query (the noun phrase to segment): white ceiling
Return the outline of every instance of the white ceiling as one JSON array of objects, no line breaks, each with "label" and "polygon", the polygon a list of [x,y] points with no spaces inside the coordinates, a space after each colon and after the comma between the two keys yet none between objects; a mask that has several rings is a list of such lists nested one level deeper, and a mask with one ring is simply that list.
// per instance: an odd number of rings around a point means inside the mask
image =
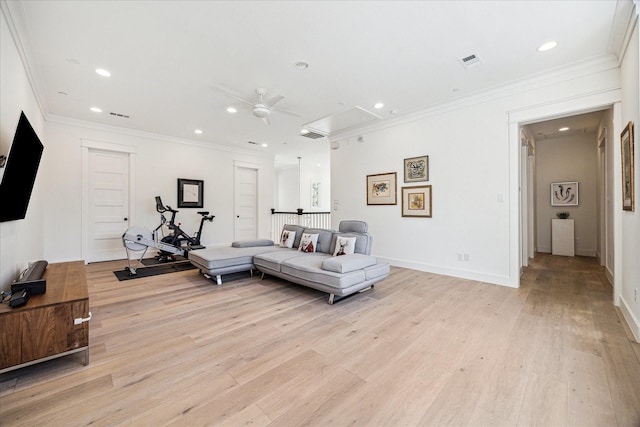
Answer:
[{"label": "white ceiling", "polygon": [[[47,115],[68,117],[188,139],[288,155],[293,159],[310,148],[327,147],[327,138],[312,140],[298,135],[303,124],[359,107],[390,120],[426,107],[550,70],[590,59],[617,54],[622,41],[629,1],[353,1],[60,1],[8,1],[2,5],[18,35],[43,109]],[[257,87],[268,89],[267,97],[282,94],[285,98],[277,106],[301,116],[273,113],[268,127],[245,106],[222,92],[253,100]],[[483,64],[465,70],[458,60],[477,53]],[[557,48],[541,54],[536,47],[551,39],[560,42]],[[93,71],[100,66],[112,72],[111,78],[100,77]],[[293,66],[298,61],[309,62],[309,69],[299,70]],[[241,109],[233,116],[224,109],[231,104]],[[92,105],[105,110],[99,114],[88,111]],[[246,142],[250,141],[270,144],[266,149]],[[377,101],[386,105],[378,111],[372,107]],[[113,117],[109,112],[124,114],[130,118]],[[204,130],[202,135],[194,135],[195,128]]]},{"label": "white ceiling", "polygon": [[[597,111],[588,113],[560,118],[532,124],[524,126],[535,140],[540,140],[551,139],[579,134],[586,134],[595,133],[597,130],[603,115],[603,111]],[[560,131],[561,128],[569,128],[566,130]]]}]

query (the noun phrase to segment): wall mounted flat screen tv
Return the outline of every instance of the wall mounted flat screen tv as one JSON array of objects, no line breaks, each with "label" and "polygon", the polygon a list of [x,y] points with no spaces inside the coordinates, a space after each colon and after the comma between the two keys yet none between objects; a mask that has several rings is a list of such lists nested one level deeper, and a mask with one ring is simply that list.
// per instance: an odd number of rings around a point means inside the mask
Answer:
[{"label": "wall mounted flat screen tv", "polygon": [[23,112],[22,111],[6,163],[0,186],[0,222],[16,220],[25,218],[28,206],[42,154],[44,148],[40,140]]}]

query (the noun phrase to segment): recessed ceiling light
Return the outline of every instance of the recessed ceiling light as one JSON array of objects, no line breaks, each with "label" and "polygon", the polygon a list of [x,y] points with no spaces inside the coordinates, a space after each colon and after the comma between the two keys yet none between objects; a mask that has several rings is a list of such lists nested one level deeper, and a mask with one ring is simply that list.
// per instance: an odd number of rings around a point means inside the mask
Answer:
[{"label": "recessed ceiling light", "polygon": [[304,70],[308,68],[309,66],[309,64],[307,62],[303,61],[299,61],[294,64],[294,65],[296,69],[300,70]]},{"label": "recessed ceiling light", "polygon": [[547,42],[538,47],[538,51],[542,52],[550,50],[556,47],[559,44],[555,41],[550,41],[548,42]]},{"label": "recessed ceiling light", "polygon": [[202,134],[203,132],[203,131],[199,129],[195,129],[194,132],[194,133],[198,134]]},{"label": "recessed ceiling light", "polygon": [[570,129],[569,127],[564,127],[557,129],[561,132],[562,132],[566,131]]},{"label": "recessed ceiling light", "polygon": [[308,131],[310,130],[304,129],[302,129],[300,133],[300,134],[304,135],[310,132]]},{"label": "recessed ceiling light", "polygon": [[233,107],[228,107],[226,110],[227,112],[232,114],[237,112],[237,109]]},{"label": "recessed ceiling light", "polygon": [[98,68],[94,71],[101,76],[106,77],[110,77],[111,75],[111,73],[107,70]]},{"label": "recessed ceiling light", "polygon": [[379,102],[374,105],[374,108],[379,109],[383,108],[384,106],[385,105],[381,102]]},{"label": "recessed ceiling light", "polygon": [[93,112],[97,113],[101,113],[102,111],[103,110],[97,107],[92,107],[89,109]]},{"label": "recessed ceiling light", "polygon": [[263,143],[262,142],[261,147],[268,147],[268,144],[267,143]]}]

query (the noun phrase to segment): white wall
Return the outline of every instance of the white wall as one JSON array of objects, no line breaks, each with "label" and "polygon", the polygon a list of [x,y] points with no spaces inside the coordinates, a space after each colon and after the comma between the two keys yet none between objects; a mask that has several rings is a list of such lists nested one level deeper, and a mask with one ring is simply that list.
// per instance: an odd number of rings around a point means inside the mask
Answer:
[{"label": "white wall", "polygon": [[82,258],[81,213],[82,172],[81,151],[82,140],[97,141],[134,147],[136,152],[135,181],[135,208],[136,216],[131,218],[130,225],[138,225],[153,229],[159,224],[159,215],[155,209],[155,195],[161,196],[164,203],[178,210],[177,220],[182,223],[182,228],[190,234],[198,228],[200,216],[195,213],[201,209],[177,208],[177,178],[204,180],[204,209],[215,215],[213,222],[204,224],[202,242],[206,245],[229,243],[234,240],[234,190],[233,181],[235,160],[259,168],[258,223],[259,238],[270,237],[270,209],[273,204],[273,158],[269,156],[230,151],[214,145],[172,141],[153,136],[129,132],[115,128],[110,130],[83,127],[81,122],[70,124],[51,121],[47,124],[48,158],[43,166],[46,179],[45,255],[49,261],[62,261]]},{"label": "white wall", "polygon": [[[597,200],[596,196],[598,183],[597,152],[597,133],[590,133],[536,141],[536,174],[537,196],[537,248],[539,252],[551,253],[551,220],[556,218],[556,212],[566,211],[574,221],[575,231],[575,247],[576,255],[591,256],[596,256],[597,232]],[[567,181],[577,181],[579,206],[563,207],[551,206],[550,199],[550,186],[552,182],[564,182]]]},{"label": "white wall", "polygon": [[[518,117],[527,117],[535,121],[611,104],[619,98],[619,70],[614,62],[602,62],[556,74],[540,77],[438,107],[407,117],[375,125],[359,133],[364,135],[364,142],[358,143],[356,135],[343,134],[333,138],[340,143],[340,149],[332,151],[332,220],[334,228],[343,219],[360,219],[368,221],[374,238],[373,253],[395,265],[514,286],[519,284],[519,171],[520,142]],[[400,199],[397,206],[366,206],[365,175],[398,171],[398,191],[403,185],[403,158],[429,154],[430,162],[430,182],[433,187],[433,219],[401,218]],[[460,253],[469,255],[469,261],[458,261]]]},{"label": "white wall", "polygon": [[[634,175],[635,211],[622,211],[621,236],[622,240],[620,245],[621,277],[620,306],[635,335],[636,339],[640,341],[640,265],[638,253],[640,249],[640,134],[640,108],[639,95],[640,65],[638,23],[636,15],[636,24],[628,47],[624,56],[621,68],[622,94],[622,127],[630,121],[634,122],[634,139],[635,143],[634,158],[635,166]],[[621,205],[621,200],[615,200],[618,210]],[[619,134],[616,141],[619,145]]]},{"label": "white wall", "polygon": [[[43,117],[32,91],[24,68],[14,44],[3,13],[0,9],[0,90],[0,154],[8,155],[21,111],[24,111],[32,126],[44,144],[43,163],[51,151],[47,143]],[[44,259],[43,222],[43,198],[45,180],[41,171],[37,175],[34,188],[25,219],[0,223],[0,290],[4,290],[20,271],[26,267],[28,261]],[[0,207],[5,204],[11,201],[1,200]]]}]

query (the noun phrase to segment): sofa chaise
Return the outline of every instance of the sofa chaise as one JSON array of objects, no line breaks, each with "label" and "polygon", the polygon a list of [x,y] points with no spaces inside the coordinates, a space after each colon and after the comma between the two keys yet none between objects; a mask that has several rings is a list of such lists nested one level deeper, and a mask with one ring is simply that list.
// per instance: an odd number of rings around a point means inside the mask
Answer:
[{"label": "sofa chaise", "polygon": [[380,262],[370,254],[373,237],[368,232],[368,226],[365,221],[341,221],[338,231],[325,229],[311,228],[288,224],[283,227],[280,243],[276,245],[273,241],[265,239],[233,242],[230,247],[213,247],[189,252],[189,260],[205,276],[215,278],[218,285],[222,285],[222,275],[256,269],[264,274],[275,276],[291,282],[329,293],[328,303],[332,304],[339,299],[372,288],[374,284],[386,278],[391,270],[388,263]]}]

